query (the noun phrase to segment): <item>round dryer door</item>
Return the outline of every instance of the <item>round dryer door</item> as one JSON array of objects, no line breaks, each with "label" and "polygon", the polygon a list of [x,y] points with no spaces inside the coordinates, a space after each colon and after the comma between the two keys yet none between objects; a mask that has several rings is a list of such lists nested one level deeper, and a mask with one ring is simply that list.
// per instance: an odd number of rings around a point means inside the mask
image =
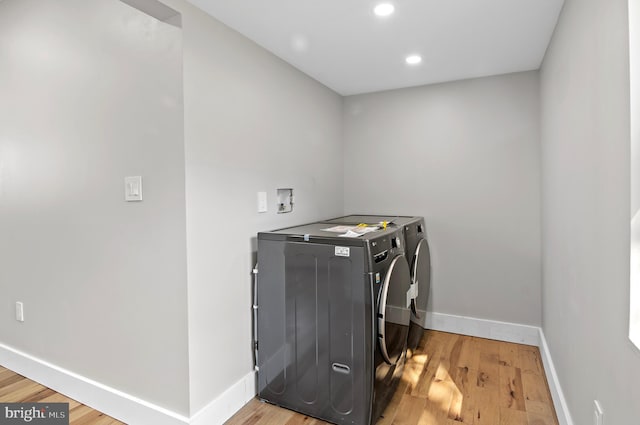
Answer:
[{"label": "round dryer door", "polygon": [[410,272],[408,264],[404,255],[397,255],[392,261],[386,273],[382,287],[379,294],[378,312],[378,339],[382,357],[388,364],[393,365],[400,359],[406,346],[410,318],[406,314],[402,314],[407,309],[407,292],[410,287]]},{"label": "round dryer door", "polygon": [[411,283],[417,286],[412,289],[417,292],[417,296],[412,297],[411,304],[412,312],[416,317],[420,317],[420,311],[426,311],[430,286],[430,256],[429,247],[426,239],[420,239],[417,245],[415,253],[412,261],[411,276]]}]

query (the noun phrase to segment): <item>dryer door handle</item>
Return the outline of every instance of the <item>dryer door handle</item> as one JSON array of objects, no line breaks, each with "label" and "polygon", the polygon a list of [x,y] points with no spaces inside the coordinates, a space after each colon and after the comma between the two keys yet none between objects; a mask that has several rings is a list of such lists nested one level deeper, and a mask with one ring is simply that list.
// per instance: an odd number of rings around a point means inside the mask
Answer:
[{"label": "dryer door handle", "polygon": [[[389,320],[387,312],[387,306],[403,309],[402,307],[406,301],[406,293],[411,281],[408,263],[404,255],[399,254],[392,259],[388,269],[384,277],[384,281],[379,293],[377,314],[378,318],[378,344],[380,349],[380,353],[385,362],[392,366],[402,357],[402,352],[406,346],[407,334],[409,327],[409,316],[399,319],[394,312],[394,320]],[[394,322],[401,319],[401,322]]]},{"label": "dryer door handle", "polygon": [[[402,255],[397,255],[392,260],[386,272],[382,287],[380,291],[377,316],[378,332],[378,341],[381,354],[385,362],[392,366],[396,364],[397,359],[392,360],[387,346],[386,331],[387,322],[386,313],[390,284],[395,270],[402,276],[406,276],[406,280],[410,281],[409,270],[405,257]],[[391,353],[395,358],[395,353]]]}]

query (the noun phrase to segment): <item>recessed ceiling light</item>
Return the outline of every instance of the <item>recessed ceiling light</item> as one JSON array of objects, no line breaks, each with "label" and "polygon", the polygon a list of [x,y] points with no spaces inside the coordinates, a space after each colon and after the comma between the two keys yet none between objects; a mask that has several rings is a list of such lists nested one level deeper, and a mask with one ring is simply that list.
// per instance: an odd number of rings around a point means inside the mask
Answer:
[{"label": "recessed ceiling light", "polygon": [[394,12],[395,8],[392,3],[382,3],[377,5],[374,9],[374,13],[378,16],[382,17],[391,15]]},{"label": "recessed ceiling light", "polygon": [[308,50],[309,46],[309,41],[307,37],[305,35],[301,34],[296,34],[292,36],[291,41],[291,46],[295,51],[300,52],[305,52]]},{"label": "recessed ceiling light", "polygon": [[422,62],[422,57],[419,55],[410,55],[405,58],[406,63],[410,65],[416,65]]}]

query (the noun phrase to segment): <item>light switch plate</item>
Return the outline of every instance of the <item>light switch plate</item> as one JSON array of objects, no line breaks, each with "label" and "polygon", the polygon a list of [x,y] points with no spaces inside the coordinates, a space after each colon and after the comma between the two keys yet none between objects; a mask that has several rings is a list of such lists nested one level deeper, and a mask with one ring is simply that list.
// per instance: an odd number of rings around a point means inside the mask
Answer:
[{"label": "light switch plate", "polygon": [[125,178],[125,201],[131,202],[132,201],[142,201],[142,176],[129,176]]},{"label": "light switch plate", "polygon": [[16,302],[16,306],[15,304],[16,310],[16,320],[20,322],[24,322],[24,307],[22,302]]},{"label": "light switch plate", "polygon": [[263,213],[268,211],[268,207],[267,192],[262,191],[264,192],[258,192],[257,194],[258,210],[259,213]]}]

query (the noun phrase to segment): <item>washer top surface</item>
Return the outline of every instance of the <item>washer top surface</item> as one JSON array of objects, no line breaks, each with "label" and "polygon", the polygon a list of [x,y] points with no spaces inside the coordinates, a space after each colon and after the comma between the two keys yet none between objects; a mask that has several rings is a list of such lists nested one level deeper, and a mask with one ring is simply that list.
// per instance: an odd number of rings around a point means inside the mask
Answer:
[{"label": "washer top surface", "polygon": [[[388,214],[389,215],[371,214],[354,214],[350,215],[346,215],[342,217],[337,217],[330,220],[325,221],[325,223],[346,224],[359,224],[361,223],[373,225],[379,224],[385,221],[388,223],[396,223],[400,217],[396,215]],[[401,217],[404,218],[409,218],[407,217]]]},{"label": "washer top surface", "polygon": [[400,217],[396,215],[362,215],[358,214],[356,215],[349,215],[332,219],[326,221],[326,223],[347,224],[359,224],[361,223],[373,225],[378,224],[384,221],[388,223],[393,223]]},{"label": "washer top surface", "polygon": [[419,221],[424,220],[423,217],[417,216],[382,215],[378,215],[374,214],[370,215],[360,214],[355,214],[335,218],[325,221],[325,223],[342,224],[358,224],[362,223],[366,224],[375,225],[385,221],[390,224],[394,224],[398,226],[404,226]]},{"label": "washer top surface", "polygon": [[366,244],[370,241],[394,235],[398,232],[399,228],[396,226],[389,226],[385,229],[372,227],[358,227],[357,224],[338,222],[334,223],[324,222],[317,222],[303,225],[280,229],[268,232],[261,232],[257,235],[259,239],[286,240],[310,240],[339,241],[340,244],[347,245],[361,245]]}]

